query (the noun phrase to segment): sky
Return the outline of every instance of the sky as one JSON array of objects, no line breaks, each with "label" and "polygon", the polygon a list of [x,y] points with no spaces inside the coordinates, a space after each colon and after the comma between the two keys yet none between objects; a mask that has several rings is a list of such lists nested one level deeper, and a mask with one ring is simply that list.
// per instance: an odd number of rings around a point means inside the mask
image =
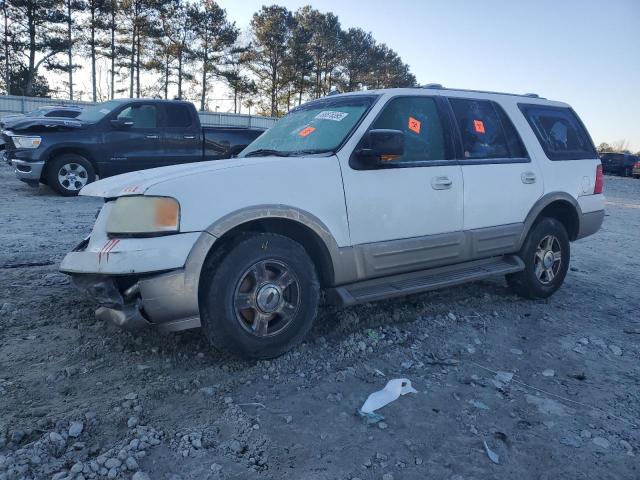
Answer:
[{"label": "sky", "polygon": [[268,2],[257,0],[217,0],[241,29],[248,27],[252,15],[264,4],[279,4],[293,10],[308,3],[320,11],[331,11],[339,17],[343,28],[358,27],[371,32],[376,39],[394,49],[410,67],[420,84],[439,83],[446,87],[490,90],[517,93],[534,92],[544,97],[569,103],[582,119],[596,143],[626,140],[633,151],[640,151],[640,0],[482,0],[279,0]]}]

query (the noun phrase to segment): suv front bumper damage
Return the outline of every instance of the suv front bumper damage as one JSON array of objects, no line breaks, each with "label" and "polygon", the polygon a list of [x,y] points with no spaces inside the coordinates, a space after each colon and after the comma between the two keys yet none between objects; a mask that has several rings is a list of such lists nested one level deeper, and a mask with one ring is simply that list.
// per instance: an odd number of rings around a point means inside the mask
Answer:
[{"label": "suv front bumper damage", "polygon": [[100,247],[105,239],[94,231],[91,238],[85,240],[66,256],[60,267],[60,271],[71,276],[73,284],[99,305],[96,314],[97,318],[109,321],[125,329],[135,330],[151,326],[163,331],[176,331],[200,326],[198,295],[198,287],[201,269],[205,259],[216,238],[205,231],[154,238],[123,239],[116,244],[107,242],[108,248]]},{"label": "suv front bumper damage", "polygon": [[99,275],[71,275],[74,286],[98,303],[99,307],[96,311],[96,317],[100,320],[109,321],[124,329],[134,331],[153,326],[164,332],[200,327],[198,308],[185,288],[185,270],[178,270],[140,278],[124,290],[119,287],[117,278]]}]

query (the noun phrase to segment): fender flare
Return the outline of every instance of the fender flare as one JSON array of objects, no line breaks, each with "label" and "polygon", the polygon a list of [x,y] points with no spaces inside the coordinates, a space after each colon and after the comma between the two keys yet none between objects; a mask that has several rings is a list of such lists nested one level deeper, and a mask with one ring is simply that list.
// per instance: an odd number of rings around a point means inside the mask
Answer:
[{"label": "fender flare", "polygon": [[232,212],[218,219],[203,231],[191,250],[185,265],[185,289],[197,298],[201,273],[206,257],[217,240],[233,229],[246,223],[257,220],[280,219],[288,220],[298,223],[312,231],[320,240],[328,252],[333,272],[333,283],[338,284],[351,279],[357,278],[355,256],[348,254],[353,250],[349,247],[343,248],[339,247],[333,235],[323,222],[314,215],[301,209],[281,204],[270,204],[243,208]]},{"label": "fender flare", "polygon": [[582,212],[579,204],[575,198],[565,192],[549,192],[538,199],[529,212],[524,222],[524,226],[518,243],[518,249],[520,249],[534,223],[542,211],[551,204],[558,201],[566,202],[574,208],[578,219],[578,232],[580,229],[580,224],[582,216]]}]

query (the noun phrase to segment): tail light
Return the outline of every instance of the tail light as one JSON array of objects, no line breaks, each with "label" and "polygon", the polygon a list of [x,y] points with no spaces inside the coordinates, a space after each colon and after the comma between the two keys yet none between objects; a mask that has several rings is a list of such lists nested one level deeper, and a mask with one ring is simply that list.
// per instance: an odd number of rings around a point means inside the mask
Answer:
[{"label": "tail light", "polygon": [[634,165],[634,169],[640,169],[640,162],[636,162]]},{"label": "tail light", "polygon": [[604,181],[602,165],[600,163],[597,167],[596,172],[595,184],[594,189],[594,194],[601,194],[603,190],[603,185]]}]

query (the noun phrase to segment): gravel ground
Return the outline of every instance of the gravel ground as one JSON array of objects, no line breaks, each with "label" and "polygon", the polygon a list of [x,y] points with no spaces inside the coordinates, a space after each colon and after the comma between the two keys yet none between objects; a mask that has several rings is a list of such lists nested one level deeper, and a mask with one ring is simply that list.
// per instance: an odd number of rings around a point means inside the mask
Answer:
[{"label": "gravel ground", "polygon": [[[89,198],[61,198],[45,188],[33,189],[15,180],[9,168],[0,164],[0,371],[0,480],[118,478],[173,480],[202,479],[527,479],[631,479],[640,477],[640,362],[640,255],[640,180],[607,177],[608,216],[599,234],[573,244],[573,260],[564,287],[549,301],[526,301],[509,293],[502,278],[400,299],[344,309],[323,308],[307,343],[274,361],[247,362],[227,358],[211,350],[198,331],[163,335],[149,330],[135,336],[94,320],[92,302],[79,296],[56,268],[63,256],[89,231],[100,202]],[[370,425],[355,413],[370,393],[383,387],[390,378],[410,378],[418,393],[405,395],[379,411],[385,419]],[[494,464],[483,443],[500,458]]]}]

